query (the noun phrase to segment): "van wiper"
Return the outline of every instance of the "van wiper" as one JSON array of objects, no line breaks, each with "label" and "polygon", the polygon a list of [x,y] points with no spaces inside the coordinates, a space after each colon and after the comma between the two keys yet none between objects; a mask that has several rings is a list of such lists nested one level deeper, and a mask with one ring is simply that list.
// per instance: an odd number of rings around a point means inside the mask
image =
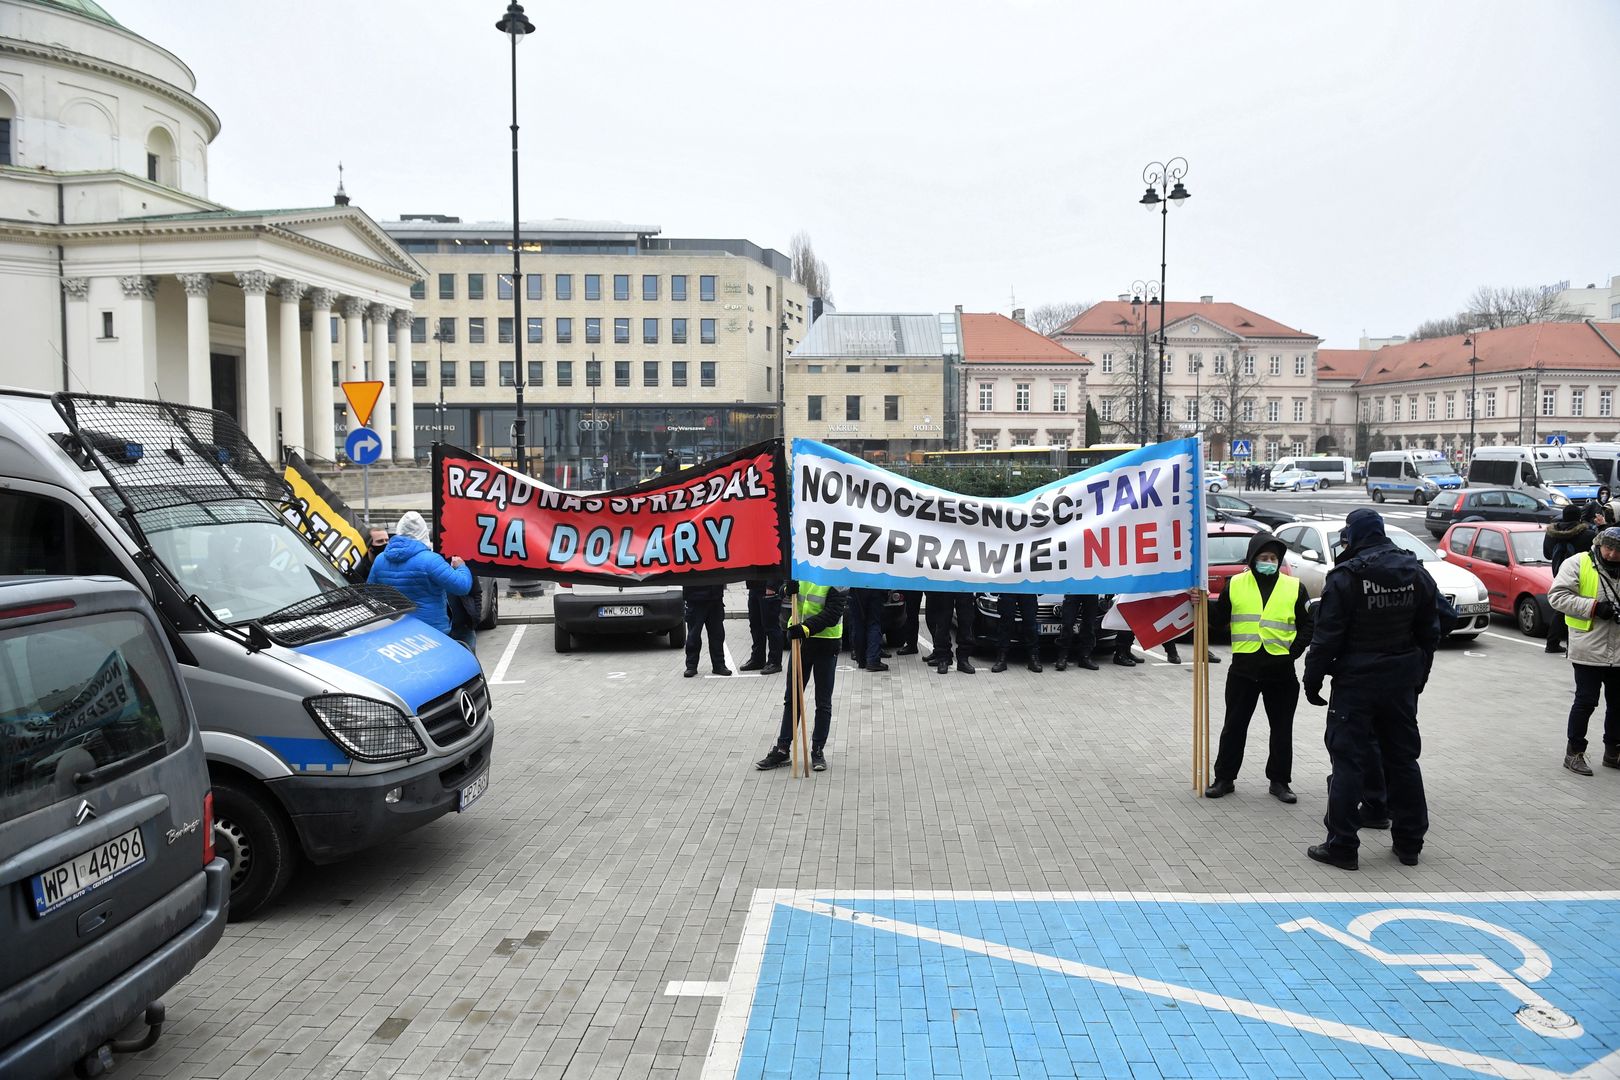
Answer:
[{"label": "van wiper", "polygon": [[158,743],[135,754],[93,769],[75,774],[73,780],[75,786],[82,788],[94,785],[128,773],[151,761],[161,757],[167,752],[166,744]]}]

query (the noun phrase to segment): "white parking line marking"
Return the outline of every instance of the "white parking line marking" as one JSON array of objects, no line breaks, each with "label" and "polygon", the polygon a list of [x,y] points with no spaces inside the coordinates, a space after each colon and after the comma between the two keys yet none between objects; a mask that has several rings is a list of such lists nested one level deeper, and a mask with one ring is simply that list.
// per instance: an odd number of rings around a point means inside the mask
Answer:
[{"label": "white parking line marking", "polygon": [[664,995],[674,997],[724,997],[727,989],[727,983],[723,981],[671,981],[666,986]]},{"label": "white parking line marking", "polygon": [[1544,645],[1532,640],[1528,640],[1523,638],[1518,638],[1491,631],[1482,631],[1482,635],[1508,641],[1531,647],[1539,647],[1544,648]]},{"label": "white parking line marking", "polygon": [[935,647],[930,639],[919,631],[918,638],[918,643],[921,648],[926,650],[923,655],[931,655]]},{"label": "white parking line marking", "polygon": [[527,680],[507,680],[505,676],[514,657],[518,646],[524,636],[527,624],[519,624],[515,628],[509,641],[497,665],[490,682],[495,685],[517,685],[523,683]]}]

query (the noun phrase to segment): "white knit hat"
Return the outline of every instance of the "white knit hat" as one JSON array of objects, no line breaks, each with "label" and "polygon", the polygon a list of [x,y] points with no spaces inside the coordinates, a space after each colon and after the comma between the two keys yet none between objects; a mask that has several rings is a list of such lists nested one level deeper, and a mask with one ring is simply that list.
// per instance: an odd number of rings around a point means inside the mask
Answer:
[{"label": "white knit hat", "polygon": [[423,517],[417,511],[407,511],[400,519],[396,528],[397,534],[428,543],[430,538],[429,528]]}]

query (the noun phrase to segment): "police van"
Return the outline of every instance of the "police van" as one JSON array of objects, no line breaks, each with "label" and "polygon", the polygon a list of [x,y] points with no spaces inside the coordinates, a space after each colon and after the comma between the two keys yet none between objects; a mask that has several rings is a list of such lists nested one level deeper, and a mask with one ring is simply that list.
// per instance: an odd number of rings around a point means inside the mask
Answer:
[{"label": "police van", "polygon": [[1315,456],[1311,457],[1282,457],[1271,465],[1274,473],[1297,469],[1316,474],[1321,478],[1321,488],[1326,489],[1335,484],[1346,484],[1353,483],[1353,463],[1349,458],[1334,456]]},{"label": "police van", "polygon": [[1519,445],[1479,448],[1469,463],[1468,481],[1472,484],[1484,484],[1511,487],[1524,491],[1549,506],[1559,507],[1594,499],[1598,492],[1599,480],[1580,448],[1550,445]]},{"label": "police van", "polygon": [[287,884],[301,855],[318,864],[333,861],[472,805],[488,787],[493,741],[489,694],[473,654],[412,616],[413,604],[393,588],[349,584],[282,514],[291,492],[231,418],[212,410],[137,399],[0,389],[0,574],[109,574],[137,584],[156,608],[196,709],[214,793],[214,844],[229,865],[231,917],[247,916],[269,904]]},{"label": "police van", "polygon": [[1453,490],[1466,486],[1466,482],[1442,452],[1435,450],[1406,449],[1374,452],[1369,455],[1365,483],[1368,494],[1376,502],[1383,502],[1392,496],[1411,502],[1428,503],[1443,490]]},{"label": "police van", "polygon": [[1611,493],[1620,490],[1620,444],[1610,443],[1589,442],[1567,444],[1566,449],[1584,455],[1599,483],[1610,488]]}]

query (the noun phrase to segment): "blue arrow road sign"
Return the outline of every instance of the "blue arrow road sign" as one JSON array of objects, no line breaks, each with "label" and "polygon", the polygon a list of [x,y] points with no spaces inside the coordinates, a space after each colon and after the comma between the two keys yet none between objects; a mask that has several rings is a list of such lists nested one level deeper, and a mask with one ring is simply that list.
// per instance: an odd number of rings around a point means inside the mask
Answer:
[{"label": "blue arrow road sign", "polygon": [[1251,456],[1251,444],[1249,440],[1234,440],[1232,444],[1232,456],[1235,458],[1245,458]]},{"label": "blue arrow road sign", "polygon": [[356,429],[349,434],[345,443],[345,452],[351,461],[358,465],[367,466],[378,461],[381,457],[383,446],[380,435],[372,429],[363,427]]}]

